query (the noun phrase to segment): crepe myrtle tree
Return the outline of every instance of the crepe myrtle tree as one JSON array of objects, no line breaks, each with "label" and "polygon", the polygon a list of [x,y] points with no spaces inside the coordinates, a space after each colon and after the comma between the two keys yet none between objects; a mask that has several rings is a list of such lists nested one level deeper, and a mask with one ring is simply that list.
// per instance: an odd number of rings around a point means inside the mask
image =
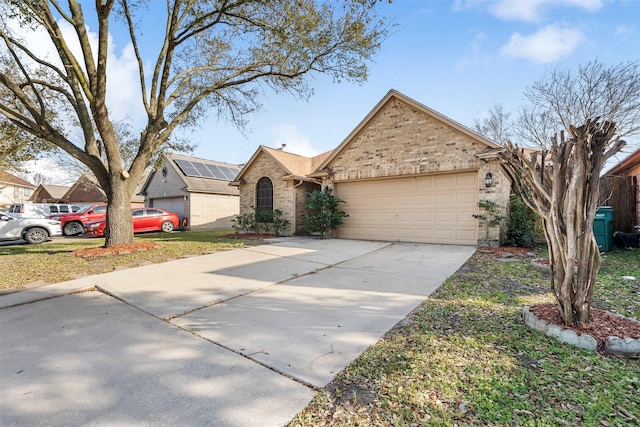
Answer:
[{"label": "crepe myrtle tree", "polygon": [[[549,253],[551,288],[558,304],[561,317],[565,324],[575,326],[589,321],[591,305],[601,260],[598,246],[592,231],[599,193],[599,178],[606,161],[626,145],[622,137],[636,133],[640,127],[640,66],[636,61],[608,67],[595,61],[578,67],[575,72],[557,69],[528,89],[525,94],[531,103],[531,108],[522,113],[516,129],[522,140],[537,144],[537,150],[526,150],[509,142],[500,156],[505,170],[520,192],[524,200],[541,218]],[[547,132],[555,127],[561,131],[552,136]]]},{"label": "crepe myrtle tree", "polygon": [[[363,82],[367,76],[367,65],[388,33],[389,23],[377,14],[377,0],[354,0],[339,2],[304,0],[261,1],[257,0],[169,0],[162,2],[139,0],[97,0],[91,3],[74,0],[0,0],[0,114],[20,130],[54,145],[85,165],[93,172],[108,199],[106,247],[133,242],[130,201],[133,192],[153,156],[179,126],[188,127],[213,114],[242,128],[246,123],[246,115],[259,108],[260,96],[268,90],[308,98],[312,92],[307,77],[315,73],[329,74],[335,81]],[[123,26],[135,56],[139,81],[139,105],[147,115],[129,163],[125,163],[107,103],[107,94],[115,86],[107,84],[111,77],[108,66],[112,27]],[[141,27],[150,17],[147,10],[154,7],[153,21],[165,26],[160,36],[144,39]],[[52,46],[49,55],[41,55],[18,32],[35,34],[41,42],[45,40]],[[88,31],[95,27],[97,36]]]}]

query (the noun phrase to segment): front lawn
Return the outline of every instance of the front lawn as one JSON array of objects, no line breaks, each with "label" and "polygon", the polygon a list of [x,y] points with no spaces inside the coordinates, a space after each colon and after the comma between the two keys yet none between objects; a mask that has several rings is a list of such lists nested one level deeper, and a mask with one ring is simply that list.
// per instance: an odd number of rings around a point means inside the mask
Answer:
[{"label": "front lawn", "polygon": [[[531,268],[528,262],[502,263],[489,254],[477,252],[466,265],[451,277],[406,320],[400,324],[341,373],[291,422],[289,426],[347,425],[430,426],[434,425],[543,426],[565,425],[610,426],[640,425],[640,361],[617,359],[565,345],[525,327],[521,320],[522,306],[553,301],[547,276]],[[634,276],[640,280],[640,250],[616,251],[604,255],[593,307],[608,310],[640,319],[640,286],[638,281],[623,280],[621,276]]]},{"label": "front lawn", "polygon": [[135,236],[135,242],[156,242],[159,247],[151,251],[92,258],[75,257],[74,252],[81,249],[94,248],[104,245],[104,238],[84,239],[66,238],[60,242],[51,242],[40,245],[20,245],[0,247],[0,289],[16,288],[25,289],[29,287],[69,280],[82,276],[104,273],[118,269],[134,267],[151,263],[159,263],[187,256],[201,255],[223,250],[227,250],[244,246],[246,242],[242,240],[223,238],[231,231],[210,231],[206,232],[185,232],[140,234]]}]

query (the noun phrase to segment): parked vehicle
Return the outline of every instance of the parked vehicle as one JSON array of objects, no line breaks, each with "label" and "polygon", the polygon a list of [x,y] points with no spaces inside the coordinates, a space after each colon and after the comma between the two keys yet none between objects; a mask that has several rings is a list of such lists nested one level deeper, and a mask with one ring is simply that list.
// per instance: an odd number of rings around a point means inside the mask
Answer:
[{"label": "parked vehicle", "polygon": [[106,214],[107,204],[95,204],[93,205],[86,206],[74,213],[53,215],[51,218],[59,221],[62,223],[63,235],[69,236],[82,234],[84,225],[89,222],[106,219]]},{"label": "parked vehicle", "polygon": [[[134,233],[157,231],[170,232],[179,227],[179,215],[175,213],[156,208],[139,208],[132,211],[132,218]],[[104,236],[104,231],[106,227],[106,219],[86,223],[84,229],[85,236],[98,237]]]},{"label": "parked vehicle", "polygon": [[49,218],[51,214],[48,204],[44,204],[27,202],[28,203],[16,203],[12,204],[9,208],[8,213],[12,214],[17,217],[28,218]]},{"label": "parked vehicle", "polygon": [[8,213],[0,213],[0,240],[18,240],[22,239],[31,244],[39,244],[49,240],[54,236],[62,236],[61,222],[55,220],[39,218],[20,218]]},{"label": "parked vehicle", "polygon": [[61,214],[74,213],[80,210],[81,208],[80,206],[68,204],[48,204],[51,215],[52,216],[57,214]]}]

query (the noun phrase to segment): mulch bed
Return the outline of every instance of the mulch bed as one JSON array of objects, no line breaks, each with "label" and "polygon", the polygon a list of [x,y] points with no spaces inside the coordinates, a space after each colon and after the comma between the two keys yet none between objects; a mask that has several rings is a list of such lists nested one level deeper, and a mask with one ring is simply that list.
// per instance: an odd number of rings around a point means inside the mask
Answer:
[{"label": "mulch bed", "polygon": [[503,246],[499,247],[485,247],[479,248],[479,251],[492,254],[496,256],[501,257],[506,254],[510,254],[516,257],[529,257],[529,254],[535,252],[535,250],[528,248],[520,247]]},{"label": "mulch bed", "polygon": [[588,323],[579,323],[579,327],[570,327],[563,324],[562,322],[557,304],[543,304],[530,307],[530,312],[534,314],[539,318],[545,320],[547,323],[559,326],[563,329],[569,329],[574,331],[578,334],[587,334],[595,338],[598,342],[599,349],[603,347],[607,337],[612,336],[623,338],[640,338],[640,322],[629,319],[601,310],[591,309],[590,319]]},{"label": "mulch bed", "polygon": [[152,242],[141,242],[129,244],[112,246],[107,248],[103,247],[80,249],[73,252],[73,255],[77,257],[86,258],[102,257],[116,255],[121,255],[152,250],[161,247],[160,244]]}]

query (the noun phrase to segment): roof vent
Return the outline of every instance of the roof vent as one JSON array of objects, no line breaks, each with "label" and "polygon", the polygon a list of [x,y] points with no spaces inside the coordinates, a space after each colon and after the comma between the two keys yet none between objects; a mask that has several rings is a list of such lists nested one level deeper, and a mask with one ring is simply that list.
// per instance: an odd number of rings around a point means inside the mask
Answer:
[{"label": "roof vent", "polygon": [[287,145],[284,142],[279,149],[281,151],[285,151]]}]

